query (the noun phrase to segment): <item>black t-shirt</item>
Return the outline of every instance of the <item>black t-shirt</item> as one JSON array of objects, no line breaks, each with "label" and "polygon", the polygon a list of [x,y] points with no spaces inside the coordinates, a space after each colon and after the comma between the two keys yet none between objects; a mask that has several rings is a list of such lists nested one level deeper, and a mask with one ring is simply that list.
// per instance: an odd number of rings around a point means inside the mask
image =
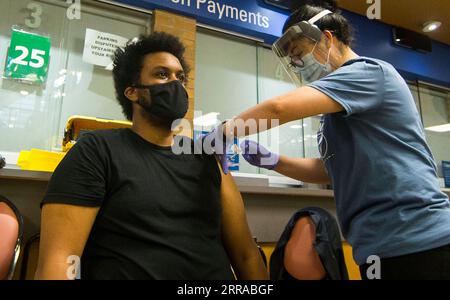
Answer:
[{"label": "black t-shirt", "polygon": [[[229,261],[221,240],[221,201],[220,196],[221,174],[214,157],[204,154],[188,154],[176,155],[170,147],[161,147],[148,142],[130,129],[116,129],[86,133],[68,153],[53,174],[43,203],[59,203],[83,206],[100,207],[99,211],[81,258],[81,279],[216,279],[227,280],[233,278]],[[193,140],[176,138],[176,143],[187,142],[191,145]]]}]

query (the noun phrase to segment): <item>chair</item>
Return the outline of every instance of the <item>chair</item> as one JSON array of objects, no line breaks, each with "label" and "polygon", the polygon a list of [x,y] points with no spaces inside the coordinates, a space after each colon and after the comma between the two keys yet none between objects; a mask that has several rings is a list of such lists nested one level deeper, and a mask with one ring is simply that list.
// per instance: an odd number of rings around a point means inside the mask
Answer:
[{"label": "chair", "polygon": [[14,204],[5,197],[0,195],[0,269],[0,280],[11,280],[14,274],[17,262],[20,254],[23,236],[23,218],[19,211]]},{"label": "chair", "polygon": [[253,237],[253,238],[258,249],[262,259],[265,266],[266,268],[267,266],[267,258],[264,251],[261,246],[258,242],[257,238],[255,237]]},{"label": "chair", "polygon": [[336,220],[330,213],[323,209],[316,207],[309,207],[301,210],[295,213],[289,221],[284,230],[270,259],[270,276],[272,280],[318,280],[322,279],[341,280],[348,280],[348,275],[342,248],[342,243],[339,228]]},{"label": "chair", "polygon": [[20,280],[33,280],[37,266],[38,257],[39,255],[39,250],[40,234],[38,233],[33,235],[26,241],[23,252],[21,264]]}]

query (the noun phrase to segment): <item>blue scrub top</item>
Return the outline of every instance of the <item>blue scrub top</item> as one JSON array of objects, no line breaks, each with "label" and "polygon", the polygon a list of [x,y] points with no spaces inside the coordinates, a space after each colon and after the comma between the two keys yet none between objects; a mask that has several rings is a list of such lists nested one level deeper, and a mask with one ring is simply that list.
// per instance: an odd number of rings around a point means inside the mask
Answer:
[{"label": "blue scrub top", "polygon": [[338,216],[343,235],[352,246],[355,260],[359,265],[367,263],[367,258],[372,255],[377,255],[381,258],[394,257],[428,250],[450,244],[450,203],[448,197],[440,189],[435,161],[426,141],[422,123],[412,95],[405,81],[391,64],[364,56],[350,61],[331,74],[308,85],[326,94],[344,107],[344,112],[325,115],[322,119],[322,127],[318,134],[320,151],[333,185]]}]

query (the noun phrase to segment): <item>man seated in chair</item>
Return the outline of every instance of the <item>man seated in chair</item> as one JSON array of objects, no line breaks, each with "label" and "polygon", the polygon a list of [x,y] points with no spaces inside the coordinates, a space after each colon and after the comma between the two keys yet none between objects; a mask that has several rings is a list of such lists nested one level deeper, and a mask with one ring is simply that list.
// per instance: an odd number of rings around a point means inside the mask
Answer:
[{"label": "man seated in chair", "polygon": [[133,128],[87,132],[68,153],[53,175],[42,204],[40,255],[35,279],[67,279],[68,257],[81,257],[81,279],[211,279],[228,280],[234,278],[231,265],[238,280],[267,279],[268,275],[256,245],[253,240],[246,219],[242,198],[231,176],[222,172],[214,156],[203,154],[175,154],[171,146],[180,142],[172,130],[173,121],[184,117],[188,109],[188,97],[185,88],[188,70],[184,57],[184,47],[178,39],[166,33],[154,33],[128,44],[125,49],[116,51],[113,72],[117,98],[127,118],[133,121]]}]

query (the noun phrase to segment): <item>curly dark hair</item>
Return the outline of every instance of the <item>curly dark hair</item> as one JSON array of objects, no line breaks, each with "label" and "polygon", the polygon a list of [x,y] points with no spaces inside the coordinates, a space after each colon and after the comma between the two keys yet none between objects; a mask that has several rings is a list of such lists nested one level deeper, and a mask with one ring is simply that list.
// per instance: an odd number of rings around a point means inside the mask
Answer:
[{"label": "curly dark hair", "polygon": [[118,48],[115,53],[113,60],[114,64],[113,75],[117,99],[122,108],[124,114],[128,120],[132,121],[133,113],[132,103],[124,94],[125,90],[138,82],[142,70],[144,57],[149,54],[159,52],[167,52],[175,56],[179,60],[187,77],[190,69],[184,57],[185,48],[181,41],[176,37],[167,33],[161,32],[155,32],[147,36],[142,36],[129,42],[124,49]]}]

